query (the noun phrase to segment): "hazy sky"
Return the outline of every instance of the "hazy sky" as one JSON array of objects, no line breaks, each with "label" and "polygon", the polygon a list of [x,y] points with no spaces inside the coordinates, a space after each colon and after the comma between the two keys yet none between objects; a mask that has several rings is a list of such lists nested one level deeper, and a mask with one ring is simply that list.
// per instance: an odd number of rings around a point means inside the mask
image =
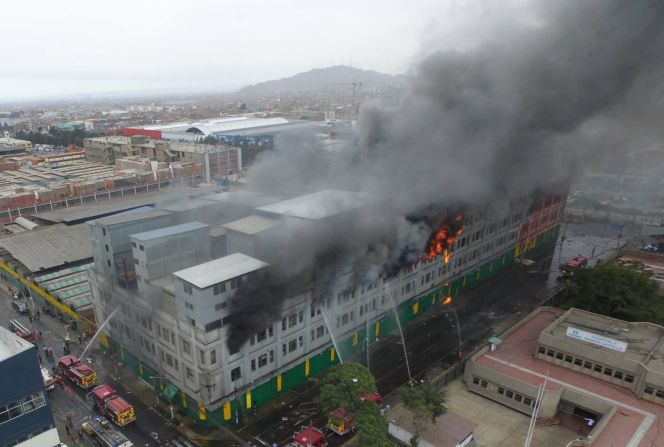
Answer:
[{"label": "hazy sky", "polygon": [[435,48],[461,48],[474,45],[496,26],[502,26],[523,11],[522,5],[526,0],[499,1],[487,0],[364,0],[360,1],[212,0],[167,1],[121,0],[102,2],[75,0],[23,0],[3,2],[0,12],[0,41],[4,43],[3,61],[0,65],[0,100],[110,92],[225,91],[265,80],[289,76],[309,69],[341,64],[391,73],[405,73],[416,60]]}]

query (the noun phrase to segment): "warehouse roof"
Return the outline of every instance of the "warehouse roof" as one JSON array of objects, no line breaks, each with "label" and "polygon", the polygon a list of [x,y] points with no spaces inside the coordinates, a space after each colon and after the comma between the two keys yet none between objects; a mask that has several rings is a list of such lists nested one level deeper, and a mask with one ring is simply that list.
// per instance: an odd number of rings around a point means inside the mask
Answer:
[{"label": "warehouse roof", "polygon": [[145,232],[138,233],[130,235],[131,238],[141,241],[146,241],[183,233],[196,230],[209,228],[209,225],[195,221],[187,223],[171,226]]},{"label": "warehouse roof", "polygon": [[40,227],[32,231],[16,234],[0,240],[0,246],[7,250],[13,257],[31,271],[36,272],[87,259],[92,258],[92,250],[89,230],[86,224],[67,226],[62,224]]},{"label": "warehouse roof", "polygon": [[321,191],[293,198],[269,205],[257,208],[257,210],[265,212],[313,220],[318,220],[365,206],[375,202],[376,198],[370,194],[331,189]]},{"label": "warehouse roof", "polygon": [[160,210],[155,210],[146,212],[126,214],[114,215],[98,219],[94,223],[105,226],[115,225],[119,224],[148,219],[155,217],[166,216],[170,215],[170,213],[166,211]]},{"label": "warehouse roof", "polygon": [[258,215],[252,215],[247,217],[233,221],[224,225],[226,229],[235,231],[251,235],[260,233],[278,224],[278,222],[273,219]]},{"label": "warehouse roof", "polygon": [[269,264],[241,253],[236,253],[231,255],[220,258],[185,269],[174,273],[175,276],[201,289],[238,277],[265,267]]}]

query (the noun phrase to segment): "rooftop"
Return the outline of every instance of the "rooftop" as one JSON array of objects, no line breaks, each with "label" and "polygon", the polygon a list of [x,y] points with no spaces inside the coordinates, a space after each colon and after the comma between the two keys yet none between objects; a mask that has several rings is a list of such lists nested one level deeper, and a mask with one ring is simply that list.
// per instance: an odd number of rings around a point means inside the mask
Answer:
[{"label": "rooftop", "polygon": [[137,213],[114,215],[95,220],[95,223],[104,226],[108,226],[148,219],[155,217],[166,216],[170,215],[168,211],[159,210]]},{"label": "rooftop", "polygon": [[279,223],[273,219],[272,219],[259,215],[253,215],[233,221],[224,225],[226,229],[243,233],[250,235],[257,234],[275,226]]},{"label": "rooftop", "polygon": [[664,406],[638,398],[628,389],[558,365],[538,359],[532,355],[537,349],[539,334],[559,319],[564,312],[557,309],[541,308],[530,316],[506,336],[494,352],[482,350],[471,359],[478,364],[491,369],[495,372],[538,387],[547,379],[546,390],[570,390],[575,393],[582,393],[593,399],[599,399],[616,407],[618,411],[611,413],[609,422],[594,438],[594,445],[635,446],[647,447],[664,446],[664,436],[659,436],[659,424],[654,421],[664,418]]},{"label": "rooftop", "polygon": [[0,362],[29,349],[33,347],[33,345],[19,337],[4,327],[0,327]]},{"label": "rooftop", "polygon": [[331,189],[321,191],[293,198],[269,205],[257,208],[257,210],[269,213],[278,214],[312,220],[318,220],[365,206],[376,202],[376,198],[370,194]]},{"label": "rooftop", "polygon": [[200,133],[207,136],[216,133],[221,133],[252,129],[263,127],[289,123],[289,121],[283,118],[256,118],[244,116],[220,118],[190,122],[169,123],[167,124],[147,126],[143,129],[150,130],[156,130],[170,132],[185,132]]},{"label": "rooftop", "polygon": [[209,225],[195,221],[187,223],[171,226],[145,232],[130,235],[131,238],[140,241],[146,241],[192,231],[209,228]]},{"label": "rooftop", "polygon": [[[422,440],[431,444],[437,447],[455,447],[471,435],[475,427],[474,423],[452,412],[447,412],[437,418],[435,423],[429,422],[420,436]],[[413,416],[412,412],[400,403],[387,413],[387,417],[390,422],[408,431],[411,436],[416,431],[413,422]],[[407,439],[401,439],[405,442],[410,442],[410,435]],[[395,435],[391,429],[390,434]]]},{"label": "rooftop", "polygon": [[264,262],[241,253],[237,253],[210,261],[174,273],[175,276],[201,289],[241,276],[268,266],[269,265]]},{"label": "rooftop", "polygon": [[16,234],[0,240],[0,246],[7,250],[13,257],[31,271],[35,272],[60,266],[66,264],[92,258],[92,249],[89,230],[87,224],[80,224],[69,226],[62,224],[39,227],[33,231]]},{"label": "rooftop", "polygon": [[260,192],[252,191],[237,191],[233,192],[223,192],[204,196],[205,200],[243,205],[251,207],[259,207],[272,204],[281,201],[282,198],[274,196],[266,195]]}]

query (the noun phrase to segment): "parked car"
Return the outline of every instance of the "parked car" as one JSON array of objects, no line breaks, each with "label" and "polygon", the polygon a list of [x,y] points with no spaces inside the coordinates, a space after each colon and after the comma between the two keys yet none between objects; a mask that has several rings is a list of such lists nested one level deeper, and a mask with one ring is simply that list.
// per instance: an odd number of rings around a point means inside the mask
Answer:
[{"label": "parked car", "polygon": [[20,313],[21,314],[27,314],[28,312],[28,308],[26,304],[20,301],[12,301],[12,306],[16,312]]}]

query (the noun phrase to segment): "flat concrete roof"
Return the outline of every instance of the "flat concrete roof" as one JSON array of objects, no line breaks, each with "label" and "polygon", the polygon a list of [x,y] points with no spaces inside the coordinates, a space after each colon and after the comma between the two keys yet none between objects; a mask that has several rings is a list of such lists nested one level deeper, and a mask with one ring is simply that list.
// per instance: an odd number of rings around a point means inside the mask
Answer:
[{"label": "flat concrete roof", "polygon": [[312,220],[318,220],[338,214],[356,209],[376,202],[376,198],[370,194],[331,189],[321,191],[293,198],[269,205],[257,208],[257,210],[268,213],[278,214]]},{"label": "flat concrete roof", "polygon": [[241,276],[268,266],[268,264],[264,262],[241,253],[236,253],[231,255],[216,259],[173,273],[173,275],[201,289]]},{"label": "flat concrete roof", "polygon": [[258,215],[252,215],[226,224],[222,226],[229,230],[235,231],[250,235],[257,234],[275,226],[279,223],[273,219]]},{"label": "flat concrete roof", "polygon": [[154,210],[145,212],[128,214],[114,215],[98,219],[95,220],[95,224],[106,226],[116,225],[120,224],[148,219],[155,217],[166,216],[170,215],[170,213],[166,211],[160,210]]},{"label": "flat concrete roof", "polygon": [[31,271],[36,272],[92,258],[92,251],[90,231],[86,223],[69,226],[62,224],[43,226],[31,231],[19,233],[0,240],[0,246],[4,248],[18,261]]},{"label": "flat concrete roof", "polygon": [[19,337],[4,327],[0,326],[0,362],[31,348],[33,345]]},{"label": "flat concrete roof", "polygon": [[259,207],[275,203],[281,201],[281,197],[273,196],[254,191],[236,191],[232,192],[223,192],[204,196],[204,199],[219,202],[229,203],[247,206],[250,207]]},{"label": "flat concrete roof", "polygon": [[179,187],[172,188],[168,187],[158,191],[140,193],[129,196],[107,199],[107,195],[103,192],[98,194],[99,202],[73,206],[66,208],[40,213],[34,214],[34,217],[48,222],[72,224],[110,215],[123,211],[148,205],[154,205],[162,202],[167,203],[172,200],[179,200],[192,195],[201,195],[209,192],[209,190],[217,190],[217,187],[203,187],[199,188]]},{"label": "flat concrete roof", "polygon": [[209,228],[209,225],[196,221],[186,223],[162,228],[145,232],[130,235],[130,238],[140,241],[146,241],[192,231]]},{"label": "flat concrete roof", "polygon": [[546,390],[563,390],[567,389],[586,394],[591,398],[600,400],[615,406],[617,410],[608,422],[595,438],[593,445],[604,446],[664,447],[664,436],[659,434],[660,430],[658,420],[664,419],[664,406],[638,398],[627,388],[548,362],[536,358],[532,355],[537,349],[539,334],[565,312],[556,309],[544,308],[536,312],[503,339],[503,343],[498,346],[494,352],[487,351],[475,356],[471,360],[496,372],[539,388],[546,381]]},{"label": "flat concrete roof", "polygon": [[[421,440],[429,443],[437,447],[455,447],[460,443],[466,439],[472,434],[476,424],[452,412],[448,411],[437,418],[435,423],[429,421],[420,436]],[[389,421],[413,434],[416,432],[413,421],[414,417],[412,412],[401,403],[389,410],[386,416]],[[401,441],[409,442],[410,438]]]}]

